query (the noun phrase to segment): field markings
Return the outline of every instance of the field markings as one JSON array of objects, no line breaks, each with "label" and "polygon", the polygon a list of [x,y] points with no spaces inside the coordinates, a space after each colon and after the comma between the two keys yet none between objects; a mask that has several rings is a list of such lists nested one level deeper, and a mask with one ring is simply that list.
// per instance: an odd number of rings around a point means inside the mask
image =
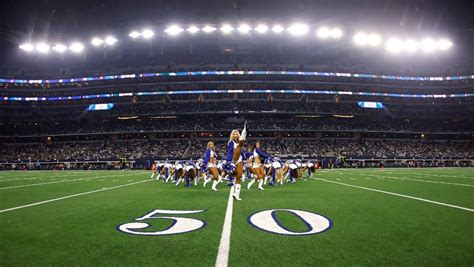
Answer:
[{"label": "field markings", "polygon": [[405,180],[412,181],[424,182],[429,183],[433,183],[451,185],[461,186],[470,187],[474,187],[474,185],[469,184],[455,183],[439,181],[435,181],[422,179],[418,179],[399,177],[387,176],[383,176],[386,178],[391,179]]},{"label": "field markings", "polygon": [[[105,175],[107,176],[101,175],[103,176],[94,176],[85,178],[66,180],[62,180],[49,182],[39,183],[32,184],[20,185],[5,187],[1,187],[0,190],[12,189],[19,188],[35,186],[38,186],[52,184],[69,182],[80,181],[90,181],[90,179],[95,179],[107,177],[114,177],[114,175]],[[122,175],[125,176],[129,176],[134,174],[128,174],[126,175]],[[132,181],[134,180],[129,180],[129,182]],[[97,180],[100,181],[104,181],[102,180]]]},{"label": "field markings", "polygon": [[[474,187],[474,185],[470,184],[455,183],[449,182],[437,181],[422,179],[415,179],[406,177],[386,176],[382,175],[364,174],[356,174],[354,175],[365,176],[369,176],[381,179],[381,177],[389,179],[405,180],[409,181],[413,181],[431,183],[441,184],[452,185],[469,187]],[[366,178],[364,179],[370,180],[370,178]]]},{"label": "field markings", "polygon": [[100,192],[119,188],[147,182],[149,182],[152,180],[143,180],[137,182],[125,184],[117,186],[106,188],[105,187],[101,189],[85,192],[66,196],[47,200],[29,204],[15,207],[2,210],[0,210],[0,213],[2,213],[20,209],[35,206],[66,199],[84,195],[96,193]]},{"label": "field markings", "polygon": [[[17,181],[28,180],[43,179],[48,176],[44,176],[44,174],[41,175],[36,177],[26,177],[22,178],[8,179],[0,179],[0,182]],[[72,174],[65,174],[53,175],[50,177],[56,177],[54,178],[49,178],[52,179],[64,177],[80,176],[81,175],[74,174],[70,173]]]},{"label": "field markings", "polygon": [[370,191],[377,192],[400,197],[411,199],[420,201],[449,207],[463,210],[467,211],[474,212],[474,209],[466,208],[467,207],[458,206],[441,202],[425,199],[407,195],[392,192],[375,189],[367,187],[360,186],[349,184],[338,182],[328,180],[319,178],[315,178],[315,180],[323,181],[325,182],[337,184],[350,187],[367,190]]},{"label": "field markings", "polygon": [[233,202],[233,197],[234,187],[231,187],[228,200],[227,206],[224,223],[217,257],[215,267],[228,267],[228,262],[230,247],[231,228],[232,224]]}]

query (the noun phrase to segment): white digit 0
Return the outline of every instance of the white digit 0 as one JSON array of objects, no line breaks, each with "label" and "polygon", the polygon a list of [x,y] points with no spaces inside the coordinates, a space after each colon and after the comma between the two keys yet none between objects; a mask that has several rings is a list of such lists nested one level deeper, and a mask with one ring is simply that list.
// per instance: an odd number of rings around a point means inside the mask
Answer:
[{"label": "white digit 0", "polygon": [[[325,231],[329,229],[332,225],[331,221],[327,218],[321,215],[314,213],[305,211],[289,209],[273,209],[258,212],[252,215],[248,218],[248,222],[255,227],[261,230],[272,233],[277,234],[283,235],[296,236],[311,235],[320,233]],[[276,211],[286,211],[291,213],[297,217],[306,224],[308,230],[301,232],[296,232],[289,229],[282,225],[275,215]]]}]

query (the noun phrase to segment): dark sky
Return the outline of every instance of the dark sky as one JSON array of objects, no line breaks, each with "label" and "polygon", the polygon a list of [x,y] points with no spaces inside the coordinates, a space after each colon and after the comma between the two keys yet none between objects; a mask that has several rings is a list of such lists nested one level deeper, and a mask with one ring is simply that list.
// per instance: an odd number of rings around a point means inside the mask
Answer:
[{"label": "dark sky", "polygon": [[150,24],[164,21],[185,20],[195,21],[204,20],[241,20],[252,18],[279,21],[297,20],[301,19],[316,22],[375,26],[412,32],[423,31],[463,31],[474,30],[474,1],[458,1],[447,0],[439,1],[417,0],[408,1],[400,0],[365,0],[361,1],[353,0],[296,1],[282,0],[277,1],[263,0],[205,0],[183,1],[162,0],[156,1],[134,0],[83,0],[79,1],[37,0],[26,1],[18,0],[8,0],[2,2],[0,27],[3,39],[12,40],[23,37],[28,34],[40,37],[61,34],[75,35],[92,31],[114,30],[136,24]]}]

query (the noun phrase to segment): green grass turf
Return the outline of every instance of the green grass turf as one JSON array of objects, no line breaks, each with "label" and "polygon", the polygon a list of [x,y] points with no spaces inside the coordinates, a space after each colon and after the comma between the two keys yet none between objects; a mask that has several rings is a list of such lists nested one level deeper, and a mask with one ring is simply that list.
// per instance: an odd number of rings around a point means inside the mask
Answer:
[{"label": "green grass turf", "polygon": [[[453,208],[326,182],[319,179],[360,186],[413,196],[474,209],[474,169],[443,169],[361,169],[323,170],[296,183],[275,187],[266,186],[266,191],[250,190],[242,187],[242,201],[234,203],[229,262],[229,266],[373,265],[472,266],[474,262],[474,213]],[[150,265],[211,266],[215,265],[226,209],[229,191],[223,184],[219,185],[219,192],[210,192],[210,183],[205,190],[200,183],[197,187],[185,188],[151,180],[147,182],[11,211],[0,213],[0,266],[103,265]],[[32,171],[28,172],[0,172],[0,210],[79,193],[122,185],[149,179],[149,172],[83,171]],[[324,233],[306,236],[283,236],[262,231],[250,225],[247,220],[250,215],[264,209],[298,209],[321,214],[333,221],[333,227]],[[129,235],[115,230],[118,225],[130,222],[154,209],[185,210],[206,210],[205,212],[184,216],[205,221],[207,226],[194,232],[179,235],[154,237]],[[281,211],[275,215],[284,226],[295,231],[305,231],[306,225],[290,213]],[[171,224],[168,220],[153,219],[148,221],[152,226],[145,231],[164,229]],[[23,186],[51,182],[55,183]],[[396,178],[420,180],[401,180]]]}]

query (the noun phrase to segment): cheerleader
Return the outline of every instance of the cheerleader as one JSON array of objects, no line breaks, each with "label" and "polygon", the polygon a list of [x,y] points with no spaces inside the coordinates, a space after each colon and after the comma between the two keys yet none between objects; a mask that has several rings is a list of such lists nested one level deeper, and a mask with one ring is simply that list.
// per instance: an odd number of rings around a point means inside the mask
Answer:
[{"label": "cheerleader", "polygon": [[269,158],[269,156],[260,149],[260,142],[256,142],[255,147],[253,151],[253,163],[252,168],[254,172],[256,175],[256,179],[253,179],[248,183],[247,188],[250,189],[253,184],[257,181],[258,181],[258,189],[260,190],[264,190],[263,185],[265,176],[265,172],[263,164],[265,160]]},{"label": "cheerleader", "polygon": [[243,144],[245,143],[247,131],[246,130],[246,122],[241,135],[238,130],[233,130],[230,135],[228,143],[227,153],[226,158],[226,163],[224,167],[229,174],[235,176],[235,183],[233,186],[233,198],[240,201],[241,200],[240,195],[241,183],[240,185],[243,172],[243,159],[245,151],[243,149]]},{"label": "cheerleader", "polygon": [[209,141],[207,145],[207,148],[204,156],[204,160],[202,164],[202,168],[201,168],[203,173],[208,173],[212,176],[209,178],[204,180],[204,185],[202,186],[206,187],[207,183],[213,180],[211,190],[213,191],[217,191],[217,187],[216,189],[217,184],[221,181],[222,177],[219,173],[219,171],[216,164],[217,159],[217,155],[215,152],[215,146],[213,142]]},{"label": "cheerleader", "polygon": [[152,172],[151,177],[151,179],[154,179],[155,174],[157,174],[157,181],[158,179],[159,181],[159,174],[156,173],[158,172],[158,169],[156,163],[153,163],[151,167]]}]

